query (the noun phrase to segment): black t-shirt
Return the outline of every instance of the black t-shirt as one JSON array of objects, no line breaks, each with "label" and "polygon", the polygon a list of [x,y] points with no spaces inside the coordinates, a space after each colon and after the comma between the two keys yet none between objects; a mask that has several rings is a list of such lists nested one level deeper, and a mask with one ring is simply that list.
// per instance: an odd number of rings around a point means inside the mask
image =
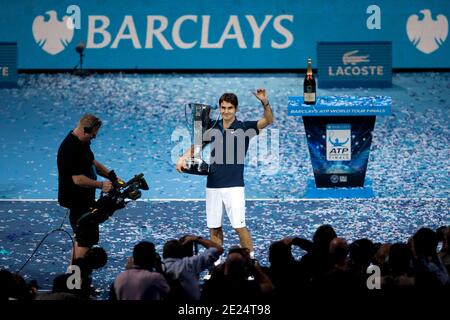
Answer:
[{"label": "black t-shirt", "polygon": [[82,142],[71,131],[62,142],[59,148],[57,157],[58,175],[59,188],[58,191],[58,200],[60,205],[72,209],[87,209],[95,203],[95,188],[87,188],[76,186],[71,178],[75,175],[84,175],[92,179],[96,180],[96,175],[93,162],[94,156],[90,148],[90,142]]}]

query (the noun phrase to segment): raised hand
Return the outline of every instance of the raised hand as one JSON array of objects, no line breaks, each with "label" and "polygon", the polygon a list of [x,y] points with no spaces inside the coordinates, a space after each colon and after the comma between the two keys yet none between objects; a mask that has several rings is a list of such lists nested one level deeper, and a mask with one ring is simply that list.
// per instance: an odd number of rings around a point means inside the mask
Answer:
[{"label": "raised hand", "polygon": [[252,93],[257,99],[261,101],[261,103],[266,104],[268,100],[267,98],[266,91],[264,88],[259,88],[255,91],[257,92],[252,92]]}]

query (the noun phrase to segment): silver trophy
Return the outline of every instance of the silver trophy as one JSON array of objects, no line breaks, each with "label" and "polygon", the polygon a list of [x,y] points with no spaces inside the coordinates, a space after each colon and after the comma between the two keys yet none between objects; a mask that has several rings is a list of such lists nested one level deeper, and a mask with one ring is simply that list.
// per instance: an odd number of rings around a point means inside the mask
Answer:
[{"label": "silver trophy", "polygon": [[205,131],[207,130],[210,119],[211,106],[203,104],[192,103],[185,106],[185,115],[188,127],[191,127],[194,150],[192,157],[188,158],[186,161],[186,168],[183,168],[183,172],[191,174],[202,175],[209,175],[209,166],[201,157],[204,139],[203,139]]}]

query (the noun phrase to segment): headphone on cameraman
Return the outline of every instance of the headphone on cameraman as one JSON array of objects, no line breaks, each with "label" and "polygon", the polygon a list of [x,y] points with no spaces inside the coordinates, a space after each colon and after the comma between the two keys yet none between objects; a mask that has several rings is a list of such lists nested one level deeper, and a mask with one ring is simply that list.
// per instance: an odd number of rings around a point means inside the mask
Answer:
[{"label": "headphone on cameraman", "polygon": [[102,121],[100,119],[96,118],[91,122],[93,123],[89,126],[84,127],[84,133],[91,134],[95,128],[100,128],[101,124],[102,126]]}]

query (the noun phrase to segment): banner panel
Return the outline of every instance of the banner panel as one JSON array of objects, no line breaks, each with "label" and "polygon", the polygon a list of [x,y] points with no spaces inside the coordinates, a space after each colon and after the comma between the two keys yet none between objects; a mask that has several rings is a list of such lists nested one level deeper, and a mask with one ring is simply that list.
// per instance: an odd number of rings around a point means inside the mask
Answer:
[{"label": "banner panel", "polygon": [[[426,1],[392,0],[373,1],[363,0],[318,0],[313,2],[304,0],[223,0],[219,1],[203,0],[182,1],[178,0],[161,1],[147,0],[109,1],[105,0],[90,1],[86,0],[68,1],[41,0],[37,1],[26,0],[18,1],[0,0],[3,15],[0,21],[0,42],[17,42],[19,54],[18,67],[24,69],[71,69],[78,63],[77,44],[82,42],[86,45],[84,67],[99,69],[304,69],[308,57],[316,57],[316,46],[318,42],[336,42],[387,41],[392,42],[393,57],[392,66],[396,68],[450,68],[450,48],[448,37],[448,20],[450,16],[450,2],[439,0]],[[312,61],[315,68],[318,61]]]}]

